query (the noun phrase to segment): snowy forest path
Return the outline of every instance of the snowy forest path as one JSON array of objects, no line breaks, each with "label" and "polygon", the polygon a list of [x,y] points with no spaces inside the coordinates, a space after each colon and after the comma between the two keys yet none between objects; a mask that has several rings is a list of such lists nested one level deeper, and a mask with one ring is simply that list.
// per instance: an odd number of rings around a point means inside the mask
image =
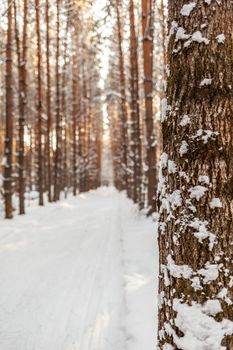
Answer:
[{"label": "snowy forest path", "polygon": [[[127,302],[128,294],[145,288],[152,298],[153,285],[152,278],[154,267],[149,265],[149,261],[152,257],[151,236],[143,246],[139,241],[138,252],[145,255],[148,266],[140,265],[140,257],[135,249],[136,261],[130,260],[129,251],[133,238],[142,238],[142,226],[149,230],[153,228],[151,219],[137,218],[138,223],[135,223],[136,210],[130,202],[113,188],[102,188],[96,191],[82,194],[77,197],[41,208],[31,208],[28,217],[17,217],[13,222],[1,221],[0,247],[0,350],[111,350],[140,349],[142,339],[137,339],[137,326],[141,323],[136,320],[136,329],[132,321],[127,325],[129,315],[136,315],[130,311],[134,306]],[[150,319],[149,331],[154,332],[154,325]],[[134,271],[130,278],[132,267]],[[142,281],[142,271],[145,275]],[[144,338],[148,335],[145,331]],[[135,233],[136,224],[138,228]]]}]

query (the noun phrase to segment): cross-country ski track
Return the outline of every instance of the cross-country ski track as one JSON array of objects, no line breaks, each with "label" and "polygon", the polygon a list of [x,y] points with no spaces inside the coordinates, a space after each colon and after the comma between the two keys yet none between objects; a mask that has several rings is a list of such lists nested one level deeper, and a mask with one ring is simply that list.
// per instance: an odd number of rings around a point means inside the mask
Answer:
[{"label": "cross-country ski track", "polygon": [[44,208],[30,207],[27,216],[18,216],[12,221],[0,220],[0,350],[151,350],[155,348],[156,326],[156,286],[157,258],[156,227],[152,220],[139,213],[137,209],[125,195],[112,188],[101,188],[95,191],[82,194],[54,204],[47,204]]}]

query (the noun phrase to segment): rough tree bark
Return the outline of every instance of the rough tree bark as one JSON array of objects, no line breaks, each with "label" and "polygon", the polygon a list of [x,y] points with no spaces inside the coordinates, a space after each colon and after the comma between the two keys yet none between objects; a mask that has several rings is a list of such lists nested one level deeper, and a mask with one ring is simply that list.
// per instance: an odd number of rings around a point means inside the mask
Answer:
[{"label": "rough tree bark", "polygon": [[167,106],[163,124],[164,152],[161,158],[159,193],[160,205],[159,239],[160,251],[160,300],[159,323],[159,349],[192,349],[223,349],[233,349],[233,219],[233,113],[233,62],[232,58],[233,46],[232,36],[233,30],[233,13],[231,0],[219,1],[198,1],[188,4],[183,0],[169,0],[169,28],[168,61],[170,73],[167,86]]},{"label": "rough tree bark", "polygon": [[12,75],[13,71],[12,60],[12,11],[13,5],[12,1],[8,0],[8,9],[7,13],[8,19],[7,35],[6,56],[6,70],[5,77],[6,99],[6,115],[5,124],[6,122],[5,131],[5,137],[4,158],[5,156],[4,165],[4,189],[5,211],[5,218],[10,219],[13,217],[12,196],[12,168],[13,134],[13,88],[12,86],[13,82]]},{"label": "rough tree bark", "polygon": [[143,57],[144,79],[145,110],[145,115],[146,137],[147,143],[146,147],[147,173],[148,186],[147,191],[147,204],[149,209],[149,213],[154,212],[156,208],[156,154],[155,133],[153,111],[153,36],[154,32],[153,27],[153,0],[142,0],[142,24],[143,46]]}]

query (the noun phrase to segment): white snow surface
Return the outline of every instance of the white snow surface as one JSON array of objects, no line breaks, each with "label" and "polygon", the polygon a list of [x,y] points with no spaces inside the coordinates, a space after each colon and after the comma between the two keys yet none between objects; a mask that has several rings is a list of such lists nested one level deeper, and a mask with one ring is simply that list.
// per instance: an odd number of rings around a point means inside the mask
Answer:
[{"label": "white snow surface", "polygon": [[17,217],[11,221],[0,220],[0,350],[140,350],[144,349],[151,350],[155,348],[156,332],[156,298],[156,269],[158,265],[155,224],[152,220],[139,214],[137,209],[123,193],[119,193],[113,188],[101,188],[101,189],[63,200],[55,204],[47,204],[45,208],[32,207],[25,217]]}]

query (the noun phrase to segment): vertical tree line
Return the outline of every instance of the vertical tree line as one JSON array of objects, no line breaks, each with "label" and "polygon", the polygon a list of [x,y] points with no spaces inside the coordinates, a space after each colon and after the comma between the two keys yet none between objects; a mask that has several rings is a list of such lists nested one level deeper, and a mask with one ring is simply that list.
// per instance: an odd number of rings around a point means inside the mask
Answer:
[{"label": "vertical tree line", "polygon": [[[156,190],[158,177],[157,168],[158,149],[156,145],[159,140],[159,125],[160,99],[162,92],[161,84],[164,77],[162,73],[164,68],[162,38],[161,4],[154,1],[124,1],[116,0],[111,3],[112,17],[115,17],[116,26],[113,33],[111,46],[113,55],[110,59],[110,69],[106,85],[108,112],[110,121],[111,137],[111,146],[113,158],[114,182],[116,187],[120,190],[126,190],[129,197],[150,215],[156,210]],[[155,29],[160,40],[154,40],[154,33]],[[118,56],[118,64],[115,63]]]},{"label": "vertical tree line", "polygon": [[[62,193],[66,194],[70,189],[75,196],[78,191],[87,191],[100,185],[102,129],[101,91],[99,87],[99,58],[98,54],[99,38],[95,31],[96,23],[91,13],[83,24],[81,18],[85,11],[89,10],[91,5],[82,1],[57,0],[55,4],[48,0],[44,1],[36,0],[29,9],[27,0],[13,1],[3,1],[1,16],[4,30],[0,36],[1,46],[6,49],[1,52],[2,59],[1,68],[5,68],[5,92],[1,99],[1,132],[1,143],[4,138],[4,157],[2,163],[3,190],[1,192],[3,196],[5,209],[5,218],[12,218],[18,202],[19,214],[24,214],[26,201],[37,197],[39,205],[43,205],[47,197],[49,202],[59,200]],[[32,25],[28,26],[29,17]],[[85,45],[81,40],[85,37]],[[13,64],[14,59],[18,65]],[[85,92],[81,89],[85,86]]]}]

